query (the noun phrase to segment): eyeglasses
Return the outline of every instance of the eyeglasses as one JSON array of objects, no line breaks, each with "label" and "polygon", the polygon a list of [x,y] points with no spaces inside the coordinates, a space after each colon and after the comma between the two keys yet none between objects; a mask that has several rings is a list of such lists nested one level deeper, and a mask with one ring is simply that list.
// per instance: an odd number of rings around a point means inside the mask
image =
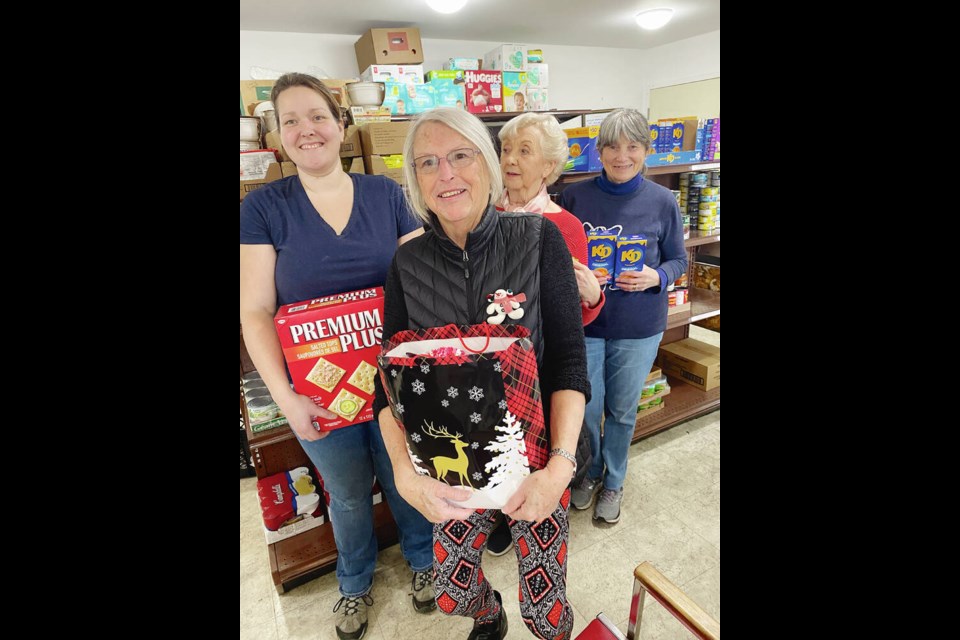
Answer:
[{"label": "eyeglasses", "polygon": [[[461,149],[456,149],[447,154],[445,158],[452,168],[463,168],[473,163],[480,150],[476,149],[463,148]],[[414,159],[414,164],[416,172],[422,174],[433,174],[439,169],[441,157],[432,154],[422,156]]]}]

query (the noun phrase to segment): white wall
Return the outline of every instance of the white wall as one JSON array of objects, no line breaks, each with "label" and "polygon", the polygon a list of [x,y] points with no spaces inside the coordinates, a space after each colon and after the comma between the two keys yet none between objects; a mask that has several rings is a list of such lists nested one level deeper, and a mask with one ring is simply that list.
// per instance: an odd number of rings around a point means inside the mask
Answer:
[{"label": "white wall", "polygon": [[[719,76],[719,51],[720,31],[649,50],[527,44],[543,50],[545,61],[550,64],[550,107],[558,109],[597,109],[627,106],[639,108],[645,113],[648,105],[650,88]],[[283,72],[298,71],[338,78],[358,77],[358,71],[353,44],[360,36],[346,35],[240,31],[240,80],[251,79],[251,66]],[[495,42],[423,39],[424,70],[443,68],[442,64],[448,57],[479,57],[501,43]],[[628,82],[623,79],[624,70],[630,70]]]},{"label": "white wall", "polygon": [[638,107],[645,114],[649,105],[649,94],[651,89],[661,87],[720,77],[720,30],[643,51],[643,64],[642,68],[643,86],[640,91],[642,100]]}]

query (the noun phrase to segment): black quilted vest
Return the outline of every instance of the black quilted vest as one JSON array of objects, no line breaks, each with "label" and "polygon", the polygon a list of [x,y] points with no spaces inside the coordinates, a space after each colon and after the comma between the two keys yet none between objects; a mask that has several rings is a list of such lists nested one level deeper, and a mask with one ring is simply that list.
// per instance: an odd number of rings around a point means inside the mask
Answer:
[{"label": "black quilted vest", "polygon": [[539,365],[542,365],[542,327],[539,292],[540,288],[540,258],[543,217],[537,214],[502,214],[490,205],[476,228],[468,234],[466,247],[463,251],[447,237],[436,218],[432,215],[431,229],[406,244],[395,256],[402,285],[411,330],[449,324],[468,325],[485,323],[488,318],[488,294],[493,294],[499,289],[512,291],[514,295],[525,294],[527,300],[519,304],[525,312],[520,319],[504,318],[502,324],[519,324],[529,329]]}]

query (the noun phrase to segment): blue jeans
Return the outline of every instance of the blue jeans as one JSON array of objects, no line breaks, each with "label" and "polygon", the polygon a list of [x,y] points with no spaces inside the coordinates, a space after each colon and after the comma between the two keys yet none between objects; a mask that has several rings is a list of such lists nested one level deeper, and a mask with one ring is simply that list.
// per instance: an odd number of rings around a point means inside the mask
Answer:
[{"label": "blue jeans", "polygon": [[371,491],[375,474],[382,488],[398,529],[402,554],[413,570],[420,571],[431,568],[433,563],[432,524],[400,497],[395,486],[392,467],[376,420],[335,430],[321,440],[310,442],[300,440],[301,445],[322,476],[326,491],[330,493],[329,512],[338,553],[336,573],[342,596],[357,596],[365,594],[371,589],[376,562],[378,547],[374,530]]},{"label": "blue jeans", "polygon": [[[662,336],[662,332],[650,337],[641,339],[607,339],[587,337],[585,341],[592,400],[585,407],[585,424],[588,432],[593,459],[587,475],[591,478],[603,478],[604,489],[618,490],[623,487],[627,467],[628,451],[635,428],[638,403],[646,377],[652,368]],[[600,432],[601,415],[604,416],[603,437]]]}]

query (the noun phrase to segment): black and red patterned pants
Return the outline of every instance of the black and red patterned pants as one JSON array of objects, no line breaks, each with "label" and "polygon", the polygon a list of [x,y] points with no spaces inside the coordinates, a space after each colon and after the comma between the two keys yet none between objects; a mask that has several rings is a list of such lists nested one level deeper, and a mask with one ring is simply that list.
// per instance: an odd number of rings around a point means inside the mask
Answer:
[{"label": "black and red patterned pants", "polygon": [[[539,525],[524,521],[508,520],[519,565],[519,601],[522,620],[537,638],[562,640],[570,637],[573,625],[573,612],[566,596],[566,576],[569,529],[568,514],[570,492],[568,488],[563,494],[556,510]],[[487,539],[495,524],[497,510],[478,510],[466,520],[451,520],[434,525],[434,558],[436,599],[439,609],[446,614],[464,616],[483,622],[497,619],[500,607],[493,595],[493,590],[483,573],[481,562]]]}]

